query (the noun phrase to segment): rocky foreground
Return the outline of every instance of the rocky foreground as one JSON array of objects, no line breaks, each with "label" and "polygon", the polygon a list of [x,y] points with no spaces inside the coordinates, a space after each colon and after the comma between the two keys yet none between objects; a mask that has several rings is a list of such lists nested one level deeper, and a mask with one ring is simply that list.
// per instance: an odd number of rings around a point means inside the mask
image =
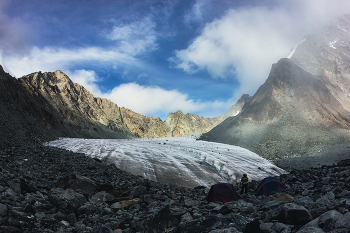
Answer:
[{"label": "rocky foreground", "polygon": [[11,232],[174,232],[209,232],[213,233],[246,232],[256,233],[321,232],[346,233],[350,231],[350,160],[344,160],[335,165],[305,170],[294,170],[280,177],[288,188],[288,194],[257,198],[252,194],[259,182],[250,182],[250,194],[244,196],[244,200],[227,203],[209,203],[205,201],[208,188],[198,187],[191,189],[158,184],[119,170],[113,165],[106,165],[102,161],[61,149],[39,146],[33,147],[13,147],[0,152],[0,233]]}]

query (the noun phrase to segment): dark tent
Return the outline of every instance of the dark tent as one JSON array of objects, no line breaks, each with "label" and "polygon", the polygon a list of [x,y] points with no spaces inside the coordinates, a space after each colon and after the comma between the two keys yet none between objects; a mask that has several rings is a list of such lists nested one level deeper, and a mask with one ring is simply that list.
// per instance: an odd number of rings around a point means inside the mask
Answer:
[{"label": "dark tent", "polygon": [[242,199],[241,198],[236,191],[233,185],[229,183],[217,183],[219,184],[212,185],[210,190],[207,196],[206,201],[212,202],[219,201],[223,202],[223,203],[232,201],[236,201],[240,199]]},{"label": "dark tent", "polygon": [[256,196],[261,195],[269,196],[270,195],[276,193],[280,193],[286,191],[286,189],[282,182],[276,178],[272,177],[267,177],[261,182],[255,194]]}]

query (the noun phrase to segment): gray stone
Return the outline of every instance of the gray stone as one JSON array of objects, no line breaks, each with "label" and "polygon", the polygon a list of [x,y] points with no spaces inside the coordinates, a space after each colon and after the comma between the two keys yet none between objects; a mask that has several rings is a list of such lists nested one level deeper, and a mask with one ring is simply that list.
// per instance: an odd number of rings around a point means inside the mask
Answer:
[{"label": "gray stone", "polygon": [[335,224],[335,228],[339,229],[344,228],[350,229],[350,212],[347,213],[342,216],[342,217],[337,220]]},{"label": "gray stone", "polygon": [[10,186],[11,189],[18,195],[22,194],[21,193],[21,184],[19,183],[12,183]]},{"label": "gray stone", "polygon": [[164,232],[165,229],[176,226],[178,222],[177,218],[173,215],[172,215],[170,210],[169,205],[167,205],[158,211],[153,215],[147,218],[145,222],[145,228],[148,230],[152,229],[152,232]]},{"label": "gray stone", "polygon": [[295,225],[302,225],[307,223],[311,221],[312,219],[311,213],[305,207],[296,205],[297,204],[291,203],[290,203],[283,205],[280,215],[281,219],[281,221],[284,223]]},{"label": "gray stone", "polygon": [[316,200],[316,205],[319,206],[324,206],[328,208],[329,209],[334,209],[336,207],[335,196],[333,192],[331,191],[329,192],[320,198]]},{"label": "gray stone", "polygon": [[6,205],[0,203],[0,216],[3,216],[7,215],[8,211],[8,209]]},{"label": "gray stone", "polygon": [[304,197],[298,196],[297,195],[294,199],[294,202],[299,205],[303,206],[308,209],[311,209],[315,204],[313,200],[308,196],[302,196]]},{"label": "gray stone", "polygon": [[86,177],[75,174],[72,174],[69,176],[68,185],[72,190],[86,194],[91,195],[94,193],[98,186],[97,186],[96,182]]},{"label": "gray stone", "polygon": [[50,190],[49,197],[52,202],[59,208],[69,212],[70,211],[75,211],[86,202],[86,198],[83,195],[76,192],[71,189],[68,189],[64,190],[60,188],[54,188]]},{"label": "gray stone", "polygon": [[91,197],[91,199],[100,201],[105,202],[111,202],[115,200],[115,197],[112,195],[104,191],[100,191],[102,192],[99,192],[95,194]]},{"label": "gray stone", "polygon": [[274,233],[276,232],[272,229],[273,223],[261,223],[260,226],[261,231],[264,233]]},{"label": "gray stone", "polygon": [[193,218],[189,212],[185,213],[185,214],[181,216],[181,218],[180,222],[185,222],[194,220],[193,219]]},{"label": "gray stone", "polygon": [[263,210],[272,209],[276,208],[281,205],[285,203],[281,201],[268,201],[270,202],[266,202],[261,208]]},{"label": "gray stone", "polygon": [[322,214],[319,218],[319,219],[318,223],[320,228],[326,232],[328,232],[335,228],[335,224],[337,221],[339,219],[344,216],[342,214],[334,210],[332,210]]},{"label": "gray stone", "polygon": [[138,198],[142,195],[147,193],[147,190],[145,186],[139,185],[141,186],[138,186],[134,187],[133,196],[133,198]]},{"label": "gray stone", "polygon": [[44,217],[45,219],[45,213],[41,212],[39,212],[35,214],[35,216],[36,220],[41,221]]},{"label": "gray stone", "polygon": [[229,227],[231,228],[219,229],[210,231],[209,233],[240,233],[240,230],[239,232],[236,228],[232,227]]},{"label": "gray stone", "polygon": [[192,207],[196,205],[196,201],[195,201],[191,199],[185,199],[184,204],[186,205],[184,206],[191,207]]},{"label": "gray stone", "polygon": [[323,233],[325,232],[321,229],[316,227],[305,227],[307,228],[303,228],[296,232],[299,233]]},{"label": "gray stone", "polygon": [[70,224],[70,225],[74,225],[77,221],[76,217],[74,213],[70,213],[67,217],[67,219]]}]

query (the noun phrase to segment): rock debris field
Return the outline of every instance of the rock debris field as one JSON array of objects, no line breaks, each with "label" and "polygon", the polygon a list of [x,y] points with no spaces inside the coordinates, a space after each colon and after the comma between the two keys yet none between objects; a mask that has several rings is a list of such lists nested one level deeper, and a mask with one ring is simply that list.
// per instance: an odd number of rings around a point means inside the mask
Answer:
[{"label": "rock debris field", "polygon": [[287,193],[257,198],[252,194],[260,181],[249,182],[249,194],[242,196],[244,200],[222,204],[205,201],[209,188],[202,186],[186,188],[160,184],[120,170],[112,164],[108,165],[100,160],[91,158],[81,154],[62,149],[36,145],[32,147],[12,147],[0,151],[0,232],[116,232],[120,233],[153,232],[206,232],[217,233],[242,232],[251,233],[260,232],[267,233],[322,232],[345,233],[350,232],[350,160],[344,160],[332,165],[304,170],[293,170],[288,174],[282,174],[280,177],[288,189]]}]

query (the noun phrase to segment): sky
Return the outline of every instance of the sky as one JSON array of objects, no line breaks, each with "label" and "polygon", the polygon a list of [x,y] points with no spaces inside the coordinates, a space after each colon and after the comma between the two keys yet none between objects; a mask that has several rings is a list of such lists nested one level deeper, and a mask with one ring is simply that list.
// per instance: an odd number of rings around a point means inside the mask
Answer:
[{"label": "sky", "polygon": [[224,113],[244,94],[254,95],[257,90],[266,80],[273,63],[288,56],[292,48],[308,34],[312,34],[322,30],[330,20],[350,12],[350,1],[346,0],[179,0],[158,1],[146,0],[94,0],[0,0],[0,63],[6,71],[17,78],[35,72],[53,72],[59,69],[70,77],[73,81],[82,85],[96,97],[102,97],[110,99],[120,107],[124,107],[147,116],[159,117],[164,121],[170,112],[181,110],[184,114],[191,113],[207,117],[219,116]]},{"label": "sky", "polygon": [[195,136],[179,137],[148,139],[84,139],[64,138],[46,143],[46,145],[57,147],[84,154],[90,157],[100,159],[108,164],[114,164],[120,169],[144,178],[166,184],[170,184],[192,188],[199,186],[205,186],[209,188],[212,184],[223,182],[235,184],[240,181],[242,174],[247,173],[250,180],[261,180],[268,176],[278,176],[286,172],[282,169],[277,167],[269,161],[246,149],[232,145],[196,140]]}]

